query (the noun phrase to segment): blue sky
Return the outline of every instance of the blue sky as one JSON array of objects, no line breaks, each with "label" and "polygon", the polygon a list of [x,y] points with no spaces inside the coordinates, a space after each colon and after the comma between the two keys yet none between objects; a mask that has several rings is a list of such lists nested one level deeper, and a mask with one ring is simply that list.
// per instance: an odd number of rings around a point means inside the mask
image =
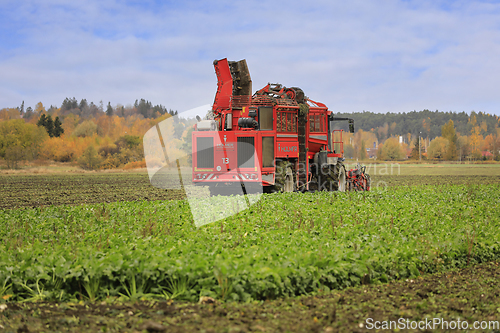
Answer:
[{"label": "blue sky", "polygon": [[500,115],[500,1],[418,1],[387,0],[379,1],[311,1],[308,5],[301,1],[274,2],[252,1],[160,1],[73,0],[20,1],[0,0],[0,108],[19,106],[24,99],[26,106],[34,106],[41,100],[45,106],[53,105],[60,106],[65,97],[85,98],[96,103],[128,105],[141,98],[180,111],[212,103],[216,88],[216,79],[212,63],[214,59],[247,60],[255,91],[269,82],[301,87],[310,98],[326,103],[331,110],[342,112],[403,112],[426,109],[446,111],[481,111]]}]

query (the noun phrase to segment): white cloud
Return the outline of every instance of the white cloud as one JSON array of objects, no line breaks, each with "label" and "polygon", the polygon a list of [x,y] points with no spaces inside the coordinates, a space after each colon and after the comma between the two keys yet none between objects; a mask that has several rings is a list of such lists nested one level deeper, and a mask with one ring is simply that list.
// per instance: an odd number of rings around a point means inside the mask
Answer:
[{"label": "white cloud", "polygon": [[[209,3],[193,1],[163,5],[145,4],[125,5],[122,1],[30,1],[0,5],[3,32],[0,42],[5,45],[0,53],[0,108],[20,105],[22,101],[33,107],[40,100],[46,105],[60,105],[65,97],[85,98],[89,101],[128,105],[141,98],[181,111],[212,102],[216,89],[216,80],[211,60],[227,57],[231,60],[247,59],[255,90],[270,82],[279,82],[287,86],[299,86],[312,98],[325,103],[333,110],[345,112],[368,110],[378,112],[398,112],[424,108],[459,111],[479,110],[499,114],[500,97],[496,91],[500,72],[500,5],[490,2],[351,1],[347,2],[317,1],[307,5],[302,2],[290,1],[283,5],[253,1],[237,2],[222,1]],[[14,42],[7,35],[22,36]]]}]

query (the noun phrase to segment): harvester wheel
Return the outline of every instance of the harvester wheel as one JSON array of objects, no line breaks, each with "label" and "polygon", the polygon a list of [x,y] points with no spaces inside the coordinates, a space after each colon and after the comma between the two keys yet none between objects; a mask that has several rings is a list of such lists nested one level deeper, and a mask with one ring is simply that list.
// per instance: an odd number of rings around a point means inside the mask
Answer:
[{"label": "harvester wheel", "polygon": [[335,164],[329,164],[330,191],[336,191],[345,192],[347,187],[349,186],[347,180],[345,168],[343,164],[342,163],[339,163]]}]

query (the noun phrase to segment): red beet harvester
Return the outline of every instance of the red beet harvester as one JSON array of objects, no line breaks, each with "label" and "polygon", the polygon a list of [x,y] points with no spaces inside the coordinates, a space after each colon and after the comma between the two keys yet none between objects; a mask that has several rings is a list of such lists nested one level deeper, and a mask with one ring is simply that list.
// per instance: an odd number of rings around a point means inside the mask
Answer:
[{"label": "red beet harvester", "polygon": [[212,195],[230,193],[242,187],[247,193],[260,189],[267,192],[370,190],[370,178],[363,166],[346,172],[344,164],[344,154],[342,136],[344,130],[331,130],[333,121],[348,121],[350,133],[354,132],[354,119],[334,117],[328,107],[307,97],[301,89],[296,87],[287,88],[279,84],[270,83],[252,95],[252,83],[245,59],[235,62],[223,59],[214,61],[214,66],[218,81],[214,103],[212,109],[213,119],[202,120],[197,123],[192,134],[193,159],[192,164],[194,185],[208,186]]}]

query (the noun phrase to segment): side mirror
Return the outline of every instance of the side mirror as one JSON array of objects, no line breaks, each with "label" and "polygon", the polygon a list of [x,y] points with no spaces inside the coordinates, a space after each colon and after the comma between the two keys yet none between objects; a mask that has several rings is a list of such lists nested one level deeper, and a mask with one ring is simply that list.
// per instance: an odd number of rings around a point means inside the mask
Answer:
[{"label": "side mirror", "polygon": [[350,133],[354,133],[354,121],[353,119],[349,119],[349,131]]}]

